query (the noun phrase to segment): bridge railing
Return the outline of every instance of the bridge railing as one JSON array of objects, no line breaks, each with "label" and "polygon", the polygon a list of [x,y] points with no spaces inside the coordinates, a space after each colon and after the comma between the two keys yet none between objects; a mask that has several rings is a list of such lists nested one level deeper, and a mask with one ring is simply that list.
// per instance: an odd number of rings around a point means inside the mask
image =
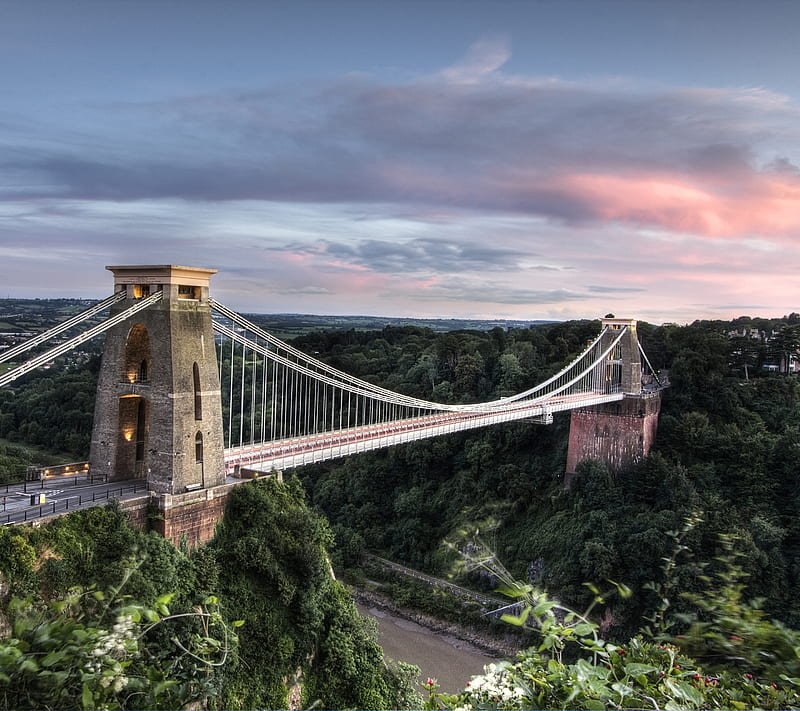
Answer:
[{"label": "bridge railing", "polygon": [[[490,401],[466,404],[448,404],[429,401],[388,390],[338,370],[286,344],[217,302],[209,301],[217,318],[214,322],[217,341],[224,420],[226,424],[226,444],[228,449],[364,427],[444,413],[473,416],[527,411],[532,404],[544,404],[556,398],[588,393],[600,396],[620,392],[620,373],[609,369],[615,361],[613,353],[627,329],[621,329],[610,344],[605,342],[606,328],[571,362],[545,381],[519,394]],[[517,419],[528,415],[518,414]]]},{"label": "bridge railing", "polygon": [[8,512],[0,516],[0,524],[5,525],[22,523],[35,520],[58,513],[79,509],[90,504],[95,505],[99,502],[110,500],[114,498],[120,498],[125,494],[135,494],[140,491],[148,490],[147,481],[144,481],[101,492],[95,492],[79,495],[76,502],[74,496],[67,497],[38,505],[34,505],[25,509]]}]

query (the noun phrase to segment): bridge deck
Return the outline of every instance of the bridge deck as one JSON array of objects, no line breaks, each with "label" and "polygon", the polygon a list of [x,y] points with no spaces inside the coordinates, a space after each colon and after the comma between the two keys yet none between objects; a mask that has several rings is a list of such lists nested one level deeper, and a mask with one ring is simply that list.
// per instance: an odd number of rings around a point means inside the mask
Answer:
[{"label": "bridge deck", "polygon": [[316,434],[308,436],[240,446],[226,449],[224,457],[227,474],[232,475],[238,466],[266,472],[291,468],[445,434],[511,421],[548,418],[556,412],[621,400],[625,394],[580,393],[556,397],[533,403],[515,403],[513,408],[485,412],[443,413]]}]

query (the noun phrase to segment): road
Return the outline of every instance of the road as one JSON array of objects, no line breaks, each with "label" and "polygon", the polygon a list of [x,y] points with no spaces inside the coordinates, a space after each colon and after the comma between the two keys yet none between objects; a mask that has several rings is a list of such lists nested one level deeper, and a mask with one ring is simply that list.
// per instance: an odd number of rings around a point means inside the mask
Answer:
[{"label": "road", "polygon": [[100,481],[92,481],[84,474],[67,476],[47,477],[45,479],[0,487],[0,525],[23,523],[54,514],[99,505],[111,499],[125,500],[141,496],[147,492],[147,482],[143,480],[135,480],[108,482]]}]

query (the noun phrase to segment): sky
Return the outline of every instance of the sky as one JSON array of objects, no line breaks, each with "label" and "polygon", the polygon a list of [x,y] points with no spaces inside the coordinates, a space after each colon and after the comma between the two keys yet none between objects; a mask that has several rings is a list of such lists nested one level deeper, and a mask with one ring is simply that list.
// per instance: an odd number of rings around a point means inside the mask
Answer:
[{"label": "sky", "polygon": [[800,5],[791,0],[186,0],[0,0],[0,298],[105,297],[114,289],[109,264],[172,264],[214,268],[212,296],[243,312],[338,314],[448,318],[567,319],[614,315],[657,323],[787,314],[800,309]]}]

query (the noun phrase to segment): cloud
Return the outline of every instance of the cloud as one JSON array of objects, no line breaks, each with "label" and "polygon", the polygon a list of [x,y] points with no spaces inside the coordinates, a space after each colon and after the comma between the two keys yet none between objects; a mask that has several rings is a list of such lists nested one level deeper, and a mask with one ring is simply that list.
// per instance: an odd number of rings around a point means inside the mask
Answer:
[{"label": "cloud", "polygon": [[648,290],[643,287],[604,286],[591,285],[587,287],[588,291],[592,293],[609,294],[620,293],[625,294],[629,293],[644,292]]},{"label": "cloud", "polygon": [[296,244],[280,248],[292,252],[298,252],[315,256],[332,264],[348,264],[366,268],[375,271],[397,274],[427,272],[456,272],[474,270],[499,270],[516,269],[528,255],[521,251],[509,248],[472,244],[465,241],[459,242],[443,239],[419,238],[405,241],[361,240],[340,241],[324,240],[308,245]]},{"label": "cloud", "polygon": [[507,35],[494,35],[482,39],[472,45],[464,58],[442,72],[442,76],[449,82],[462,83],[471,83],[476,82],[499,69],[511,58],[510,39]]},{"label": "cloud", "polygon": [[322,295],[329,295],[332,293],[328,288],[310,285],[311,286],[304,286],[288,288],[278,289],[279,293],[290,295],[311,295],[315,296]]},{"label": "cloud", "polygon": [[[462,60],[438,73],[405,82],[388,82],[364,75],[269,87],[261,90],[178,97],[166,102],[85,108],[86,118],[98,122],[97,139],[91,143],[91,131],[51,125],[50,132],[37,120],[35,140],[21,134],[23,122],[10,123],[11,140],[0,151],[0,200],[47,199],[124,202],[175,199],[198,202],[262,201],[325,204],[388,204],[418,212],[479,211],[526,216],[568,225],[624,224],[676,234],[744,239],[756,236],[778,242],[794,238],[800,229],[799,108],[782,96],[759,89],[647,89],[615,83],[582,84],[503,73],[510,52],[507,37],[493,37],[477,42]],[[489,270],[520,262],[521,253],[422,240],[393,246],[377,239],[349,246],[344,239],[327,241],[324,251],[349,263],[404,272],[436,267],[437,259],[466,267],[483,262]],[[14,148],[14,131],[27,149]]]},{"label": "cloud", "polygon": [[432,301],[445,302],[520,305],[533,306],[547,304],[556,304],[587,299],[587,293],[564,289],[533,289],[507,284],[486,281],[478,278],[455,280],[442,280],[429,288],[408,294],[413,301],[426,302]]}]

